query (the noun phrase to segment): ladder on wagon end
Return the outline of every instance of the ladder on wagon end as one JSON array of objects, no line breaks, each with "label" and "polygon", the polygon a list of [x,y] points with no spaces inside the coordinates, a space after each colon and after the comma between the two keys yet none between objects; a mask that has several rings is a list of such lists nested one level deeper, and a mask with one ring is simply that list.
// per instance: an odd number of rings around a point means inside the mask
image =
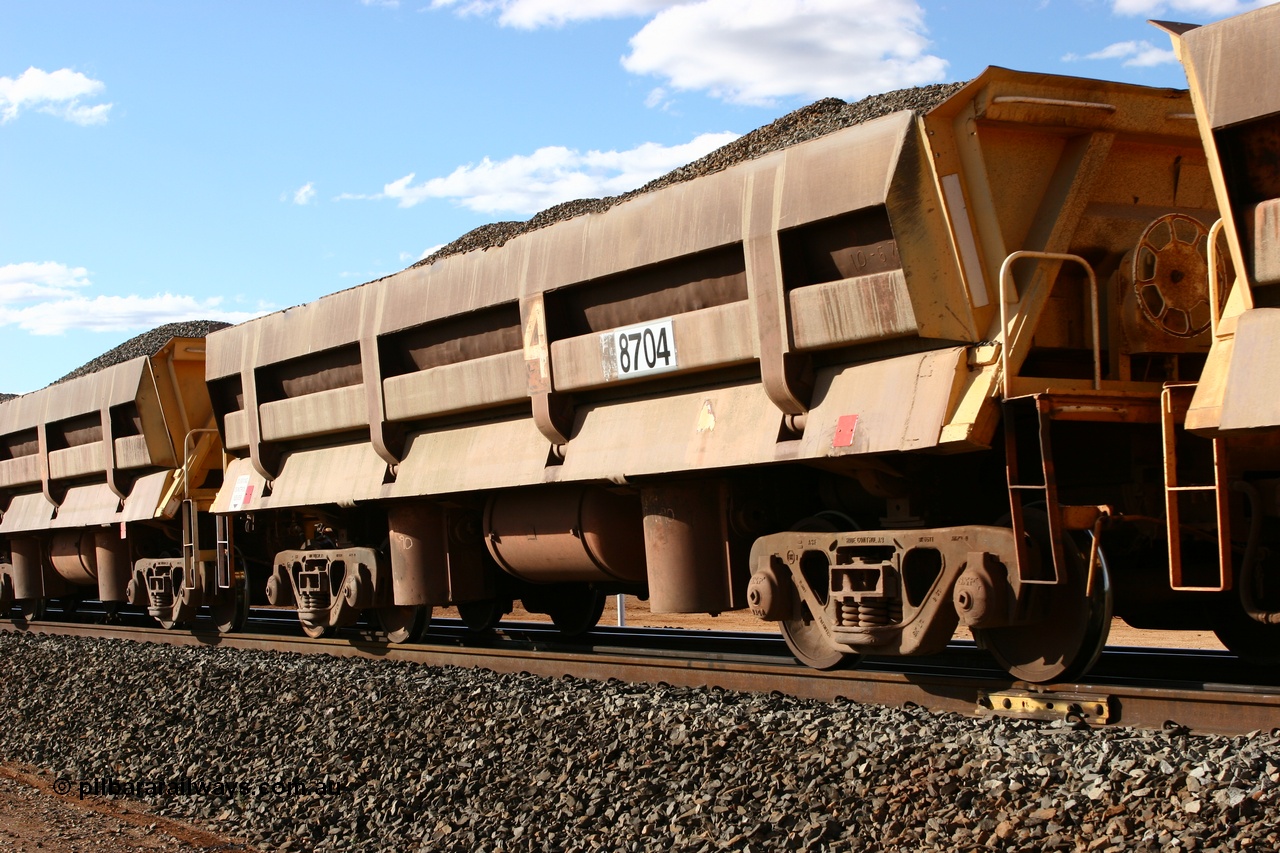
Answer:
[{"label": "ladder on wagon end", "polygon": [[[1183,426],[1196,387],[1195,383],[1169,384],[1163,388],[1160,403],[1164,491],[1168,544],[1168,555],[1171,589],[1181,591],[1218,592],[1230,588],[1232,581],[1232,560],[1229,499],[1226,478],[1228,460],[1225,440],[1218,438],[1204,438],[1188,432]],[[1194,579],[1184,569],[1184,556],[1194,537],[1205,542],[1204,523],[1193,529],[1183,524],[1187,510],[1204,509],[1193,504],[1205,498],[1212,500],[1213,542],[1218,572],[1198,571]]]},{"label": "ladder on wagon end", "polygon": [[[1185,431],[1183,424],[1196,385],[1169,383],[1158,398],[1078,392],[1045,393],[1009,399],[1002,403],[1011,524],[1018,542],[1020,579],[1024,583],[1056,584],[1063,576],[1063,534],[1072,531],[1093,530],[1095,544],[1105,507],[1064,505],[1059,500],[1051,433],[1054,421],[1079,421],[1158,424],[1161,428],[1163,484],[1170,587],[1178,591],[1216,592],[1231,588],[1232,565],[1226,443],[1221,439],[1206,439]],[[1042,505],[1047,520],[1053,566],[1034,566],[1027,559],[1025,508]],[[1187,570],[1189,552],[1205,555]],[[1090,554],[1090,575],[1094,572],[1095,553]]]}]

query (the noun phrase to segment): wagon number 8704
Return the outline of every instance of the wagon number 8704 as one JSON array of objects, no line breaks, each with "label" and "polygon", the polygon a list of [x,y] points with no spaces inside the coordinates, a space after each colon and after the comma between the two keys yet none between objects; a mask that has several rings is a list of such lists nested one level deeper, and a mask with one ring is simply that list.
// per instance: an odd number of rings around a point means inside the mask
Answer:
[{"label": "wagon number 8704", "polygon": [[649,323],[615,330],[601,335],[602,360],[606,380],[629,378],[674,370],[678,367],[675,341],[671,319],[667,318]]}]

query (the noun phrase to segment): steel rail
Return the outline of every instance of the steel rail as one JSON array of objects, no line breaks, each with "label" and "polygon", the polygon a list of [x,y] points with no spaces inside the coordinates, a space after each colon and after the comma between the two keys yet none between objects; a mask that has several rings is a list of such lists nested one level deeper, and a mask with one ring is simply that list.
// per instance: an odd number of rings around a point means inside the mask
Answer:
[{"label": "steel rail", "polygon": [[[840,700],[894,707],[913,706],[971,716],[1005,713],[1014,716],[1073,717],[1063,709],[1106,708],[1105,714],[1083,712],[1090,723],[1150,729],[1173,728],[1199,733],[1237,735],[1280,727],[1280,687],[1207,683],[1148,682],[1144,685],[1104,680],[1034,689],[988,673],[959,670],[912,658],[873,660],[860,669],[820,672],[769,655],[704,652],[678,656],[605,646],[571,648],[534,634],[517,642],[467,645],[393,645],[356,636],[318,639],[277,635],[174,631],[155,628],[41,622],[24,627],[37,634],[119,639],[174,645],[302,653],[411,662],[428,665],[486,669],[499,673],[527,673],[551,678],[565,677],[778,693],[828,702]],[[1015,706],[1012,713],[1000,708],[1012,693]],[[1138,652],[1123,649],[1108,653],[1121,656]],[[1034,706],[1032,711],[1017,712],[1020,706]]]}]

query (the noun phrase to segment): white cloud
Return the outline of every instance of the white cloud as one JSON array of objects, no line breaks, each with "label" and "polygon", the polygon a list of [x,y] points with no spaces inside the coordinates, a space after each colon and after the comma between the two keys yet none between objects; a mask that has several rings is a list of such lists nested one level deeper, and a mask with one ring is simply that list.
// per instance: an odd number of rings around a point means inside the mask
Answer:
[{"label": "white cloud", "polygon": [[309,182],[292,193],[292,202],[297,205],[307,205],[315,198],[316,194],[313,182]]},{"label": "white cloud", "polygon": [[76,297],[39,303],[19,308],[0,306],[0,325],[13,325],[37,335],[57,335],[73,330],[101,332],[147,329],[167,323],[198,319],[220,320],[231,323],[239,323],[268,312],[267,309],[254,312],[225,311],[220,308],[221,298],[200,299],[190,296],[165,293],[149,297],[133,295],[117,296]]},{"label": "white cloud", "polygon": [[429,247],[416,255],[409,252],[403,252],[399,253],[399,259],[401,263],[415,263],[424,259],[442,248],[445,244],[441,243]]},{"label": "white cloud", "polygon": [[1095,52],[1082,56],[1072,53],[1065,54],[1061,59],[1068,62],[1083,60],[1108,60],[1123,59],[1123,65],[1129,67],[1145,67],[1178,62],[1172,49],[1157,48],[1146,40],[1115,43]]},{"label": "white cloud", "polygon": [[261,306],[261,310],[250,312],[221,310],[219,297],[201,300],[186,295],[160,294],[150,297],[136,296],[83,296],[82,289],[91,286],[87,269],[54,262],[24,262],[0,266],[0,325],[14,325],[36,335],[56,335],[72,330],[97,331],[119,331],[150,328],[164,323],[198,319],[211,319],[237,323],[272,310],[271,306]]},{"label": "white cloud", "polygon": [[901,87],[937,82],[945,78],[947,61],[928,53],[923,10],[917,0],[593,0],[433,0],[432,8],[447,8],[463,15],[497,15],[500,25],[531,29],[593,19],[635,16],[650,19],[630,40],[631,52],[623,58],[623,66],[632,73],[657,76],[666,82],[649,93],[647,105],[668,107],[670,91],[705,91],[718,98],[743,104],[764,104],[788,96],[853,98]]},{"label": "white cloud", "polygon": [[662,11],[630,40],[632,52],[623,59],[624,68],[634,73],[660,76],[674,89],[707,91],[711,95],[734,103],[765,104],[786,96],[856,98],[901,87],[937,82],[944,79],[948,62],[927,52],[923,10],[915,0],[698,0]]},{"label": "white cloud", "polygon": [[55,262],[24,262],[0,266],[0,306],[34,299],[69,296],[76,293],[78,288],[89,286],[88,271],[83,267],[71,267]]},{"label": "white cloud", "polygon": [[1117,14],[1137,16],[1147,16],[1163,14],[1169,11],[1203,17],[1224,17],[1272,4],[1276,0],[1255,0],[1243,2],[1239,0],[1113,0],[1113,11]]},{"label": "white cloud", "polygon": [[526,29],[534,29],[545,26],[559,27],[571,22],[634,16],[649,16],[666,8],[680,4],[680,0],[433,0],[431,8],[453,8],[458,14],[468,16],[497,14],[500,25]]},{"label": "white cloud", "polygon": [[544,147],[529,155],[518,155],[497,162],[486,158],[479,163],[459,167],[450,174],[414,184],[414,172],[385,185],[381,195],[342,194],[341,199],[389,198],[397,200],[400,207],[412,207],[429,199],[451,199],[472,210],[489,214],[499,212],[531,214],[564,201],[618,194],[638,187],[737,138],[737,133],[705,133],[686,143],[669,147],[649,142],[625,151],[580,151],[558,146]]},{"label": "white cloud", "polygon": [[103,124],[107,121],[112,104],[83,105],[79,99],[96,97],[106,88],[104,83],[65,68],[50,73],[31,66],[16,78],[0,77],[0,123],[14,120],[24,109],[34,109],[83,125]]}]

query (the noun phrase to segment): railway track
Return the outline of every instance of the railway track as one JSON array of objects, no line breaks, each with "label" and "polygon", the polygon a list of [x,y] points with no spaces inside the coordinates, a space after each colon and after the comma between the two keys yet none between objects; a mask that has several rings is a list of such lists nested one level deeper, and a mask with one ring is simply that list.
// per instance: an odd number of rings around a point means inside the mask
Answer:
[{"label": "railway track", "polygon": [[[1094,726],[1125,726],[1149,729],[1175,728],[1202,734],[1241,734],[1280,727],[1280,672],[1265,678],[1230,654],[1210,651],[1108,647],[1086,682],[1035,687],[1011,681],[973,643],[953,642],[943,654],[919,658],[865,658],[858,668],[821,672],[796,664],[779,637],[730,632],[602,627],[577,642],[565,642],[552,628],[536,623],[512,623],[489,635],[471,635],[459,621],[438,619],[425,643],[397,645],[381,641],[372,630],[354,628],[330,638],[312,639],[296,634],[296,623],[266,610],[254,610],[248,633],[219,634],[211,630],[175,631],[135,624],[101,624],[101,614],[79,612],[75,621],[0,622],[0,626],[41,634],[110,638],[139,642],[382,659],[535,675],[771,692],[824,701],[844,700],[883,706],[918,706],[936,712],[1066,720]],[[1179,673],[1153,677],[1149,673]]]}]

